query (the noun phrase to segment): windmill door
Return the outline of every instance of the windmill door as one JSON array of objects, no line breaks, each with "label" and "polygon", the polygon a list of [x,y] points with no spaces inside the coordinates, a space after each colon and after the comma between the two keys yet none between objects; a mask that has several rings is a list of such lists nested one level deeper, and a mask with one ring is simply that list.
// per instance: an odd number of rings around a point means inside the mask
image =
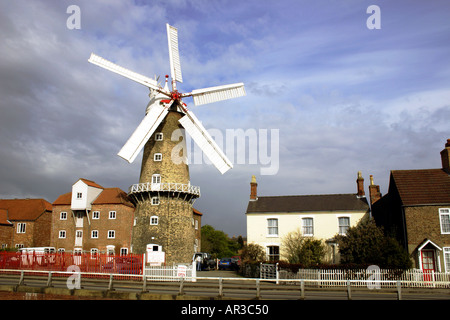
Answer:
[{"label": "windmill door", "polygon": [[76,231],[75,246],[82,246],[82,242],[83,232],[82,230],[78,230]]},{"label": "windmill door", "polygon": [[432,274],[435,270],[434,254],[434,250],[421,250],[422,267],[424,275],[424,281],[432,281]]}]

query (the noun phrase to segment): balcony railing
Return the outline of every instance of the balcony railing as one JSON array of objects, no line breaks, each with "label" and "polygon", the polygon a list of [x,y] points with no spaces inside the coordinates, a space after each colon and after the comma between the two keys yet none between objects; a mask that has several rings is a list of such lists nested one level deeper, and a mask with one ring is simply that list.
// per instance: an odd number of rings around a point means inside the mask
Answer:
[{"label": "balcony railing", "polygon": [[195,196],[200,198],[200,187],[197,186],[193,186],[189,184],[175,183],[152,183],[149,182],[145,183],[133,184],[129,189],[128,194],[138,193],[143,192],[174,192],[187,193]]}]

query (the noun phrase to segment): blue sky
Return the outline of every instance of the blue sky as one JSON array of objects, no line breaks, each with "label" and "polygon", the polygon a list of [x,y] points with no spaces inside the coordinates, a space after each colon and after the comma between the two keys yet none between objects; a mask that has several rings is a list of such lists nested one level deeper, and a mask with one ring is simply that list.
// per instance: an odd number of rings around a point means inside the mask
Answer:
[{"label": "blue sky", "polygon": [[[439,154],[450,135],[450,5],[448,1],[327,0],[313,1],[174,1],[46,1],[0,0],[0,167],[0,197],[43,197],[52,202],[82,176],[107,187],[119,187],[126,191],[131,184],[138,182],[141,156],[131,165],[116,155],[140,121],[148,101],[148,90],[144,87],[86,62],[92,52],[149,77],[170,73],[165,25],[169,23],[178,28],[184,82],[177,87],[182,91],[244,81],[247,93],[245,97],[194,108],[191,98],[185,100],[206,128],[225,133],[227,129],[279,129],[279,169],[276,175],[260,175],[261,164],[238,164],[223,176],[209,164],[194,164],[190,166],[191,183],[201,187],[202,195],[195,205],[204,215],[204,222],[231,235],[246,234],[245,213],[250,191],[249,184],[252,173],[257,177],[259,195],[355,193],[357,171],[362,171],[367,186],[371,173],[383,193],[387,192],[389,171],[395,169],[437,168],[441,167]],[[378,5],[381,11],[381,30],[369,30],[366,25],[369,5]],[[81,29],[69,30],[65,24],[70,15],[65,12],[70,5],[80,6]]]}]

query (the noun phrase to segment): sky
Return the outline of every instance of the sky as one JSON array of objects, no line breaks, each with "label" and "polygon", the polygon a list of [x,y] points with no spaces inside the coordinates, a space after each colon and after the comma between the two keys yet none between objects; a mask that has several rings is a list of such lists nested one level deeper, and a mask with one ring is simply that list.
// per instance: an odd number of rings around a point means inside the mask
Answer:
[{"label": "sky", "polygon": [[[92,1],[0,0],[0,198],[44,198],[52,203],[60,195],[71,191],[72,185],[80,178],[90,179],[105,187],[118,187],[125,191],[139,180],[141,154],[132,165],[116,155],[142,119],[149,99],[146,87],[91,64],[87,60],[92,52],[134,71],[152,78],[170,73],[166,33],[166,22],[178,29],[180,56],[184,82],[177,87],[183,93],[195,89],[240,82],[245,84],[247,96],[195,107],[191,98],[183,100],[223,147],[231,133],[246,133],[258,143],[230,146],[234,168],[223,174],[205,161],[190,164],[191,184],[201,187],[201,195],[194,206],[204,214],[202,224],[208,224],[230,235],[246,235],[246,210],[249,198],[251,176],[256,175],[259,196],[356,193],[357,172],[362,171],[368,196],[369,175],[373,175],[383,194],[387,193],[390,170],[441,168],[440,153],[450,135],[450,3],[446,0],[341,0],[246,0],[165,0],[161,1],[101,0]],[[70,8],[77,5],[79,15]],[[379,10],[367,10],[374,4]]]}]

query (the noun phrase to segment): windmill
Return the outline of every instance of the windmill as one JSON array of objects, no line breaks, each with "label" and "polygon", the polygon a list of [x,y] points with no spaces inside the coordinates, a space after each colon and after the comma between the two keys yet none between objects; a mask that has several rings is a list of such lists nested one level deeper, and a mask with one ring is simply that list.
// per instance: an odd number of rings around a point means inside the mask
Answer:
[{"label": "windmill", "polygon": [[[174,161],[173,155],[180,148],[186,151],[186,142],[183,131],[186,131],[218,170],[223,174],[233,166],[197,118],[182,100],[191,96],[196,106],[242,96],[246,94],[242,83],[195,90],[189,93],[181,93],[177,88],[177,83],[183,82],[180,64],[177,29],[167,24],[171,81],[171,89],[169,89],[169,77],[166,76],[164,88],[155,80],[122,67],[94,54],[90,55],[89,62],[123,76],[147,87],[150,91],[150,98],[144,118],[117,155],[132,163],[143,148],[144,148],[139,183],[131,186],[128,193],[129,198],[135,205],[135,223],[132,230],[132,253],[146,253],[147,257],[164,255],[164,262],[169,263],[190,263],[194,252],[200,247],[199,233],[194,220],[198,218],[193,207],[194,202],[200,195],[200,188],[191,185],[188,164],[184,161],[180,162]],[[179,142],[173,139],[175,132],[181,132],[183,139]]]},{"label": "windmill", "polygon": [[177,88],[177,82],[183,83],[178,45],[178,30],[174,27],[166,24],[168,40],[172,90],[168,89],[168,76],[167,74],[164,88],[158,85],[157,81],[122,67],[92,53],[90,57],[89,62],[137,82],[149,88],[151,100],[144,118],[131,136],[119,152],[118,155],[129,162],[132,163],[141,150],[170,110],[175,110],[185,115],[178,121],[218,170],[223,174],[234,166],[218,146],[198,119],[181,99],[191,96],[196,106],[238,97],[245,95],[244,83],[239,83],[194,90],[189,93],[180,93]]}]

